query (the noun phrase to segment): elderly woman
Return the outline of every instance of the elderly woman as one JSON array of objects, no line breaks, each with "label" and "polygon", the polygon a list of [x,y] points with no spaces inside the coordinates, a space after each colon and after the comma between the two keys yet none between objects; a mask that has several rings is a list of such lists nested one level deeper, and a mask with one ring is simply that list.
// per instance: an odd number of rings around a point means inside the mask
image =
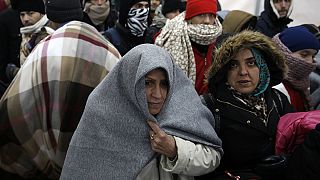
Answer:
[{"label": "elderly woman", "polygon": [[222,155],[221,142],[214,130],[213,117],[209,110],[204,106],[189,80],[177,66],[173,63],[172,58],[165,49],[150,44],[137,46],[126,54],[102,83],[94,91],[90,96],[83,115],[75,133],[72,138],[63,169],[61,179],[163,179],[172,179],[177,176],[181,179],[191,179],[195,176],[207,173],[214,170],[219,164]]},{"label": "elderly woman", "polygon": [[[292,111],[292,109],[285,95],[271,87],[281,82],[284,76],[286,67],[284,62],[284,58],[276,48],[270,39],[258,32],[244,31],[236,35],[229,37],[216,52],[214,62],[210,70],[208,78],[209,94],[204,96],[207,104],[213,113],[216,121],[220,124],[217,132],[223,143],[223,148],[225,153],[221,161],[221,165],[215,173],[207,175],[211,178],[219,176],[233,177],[238,176],[242,179],[250,178],[253,179],[271,179],[279,177],[281,168],[268,171],[268,169],[273,167],[268,165],[266,158],[270,160],[275,151],[275,135],[277,126],[280,116]],[[283,162],[281,157],[273,157],[273,160],[277,163]]]}]

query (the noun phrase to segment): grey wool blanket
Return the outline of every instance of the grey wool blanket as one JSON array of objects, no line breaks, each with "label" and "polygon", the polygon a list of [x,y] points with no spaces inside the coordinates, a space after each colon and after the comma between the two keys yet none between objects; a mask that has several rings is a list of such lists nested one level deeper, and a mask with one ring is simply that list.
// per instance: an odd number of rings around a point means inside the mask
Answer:
[{"label": "grey wool blanket", "polygon": [[[149,44],[137,46],[130,51],[122,58],[108,75],[89,96],[83,115],[70,143],[63,169],[61,175],[61,179],[107,179],[118,180],[135,179],[144,166],[158,155],[151,149],[149,133],[149,127],[145,121],[152,120],[157,122],[162,130],[171,135],[180,137],[193,142],[207,145],[213,147],[222,154],[221,141],[217,136],[214,130],[214,120],[212,115],[208,109],[203,105],[191,82],[178,66],[173,63],[172,58],[165,50],[157,46]],[[159,114],[155,117],[149,113],[145,91],[145,74],[157,68],[163,68],[167,73],[169,84],[169,91],[164,105]]]}]

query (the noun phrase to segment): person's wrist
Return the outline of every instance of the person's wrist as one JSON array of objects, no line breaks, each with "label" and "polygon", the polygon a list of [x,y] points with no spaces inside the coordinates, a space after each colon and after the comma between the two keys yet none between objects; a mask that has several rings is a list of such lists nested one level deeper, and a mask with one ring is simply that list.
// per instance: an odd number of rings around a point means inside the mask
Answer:
[{"label": "person's wrist", "polygon": [[168,157],[168,159],[172,162],[176,161],[177,159],[177,154],[173,157]]},{"label": "person's wrist", "polygon": [[169,160],[172,161],[176,158],[177,154],[177,149],[175,140],[173,136],[170,136],[170,138],[171,138],[173,143],[172,147],[173,147],[171,155],[169,156],[168,157]]}]

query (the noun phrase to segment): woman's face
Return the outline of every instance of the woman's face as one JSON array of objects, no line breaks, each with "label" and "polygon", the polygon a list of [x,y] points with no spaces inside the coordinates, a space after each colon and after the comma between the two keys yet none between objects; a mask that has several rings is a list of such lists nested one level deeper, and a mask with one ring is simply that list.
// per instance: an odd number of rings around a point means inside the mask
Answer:
[{"label": "woman's face", "polygon": [[317,53],[317,51],[313,49],[302,49],[304,50],[300,50],[292,53],[292,57],[293,56],[299,59],[303,60],[307,62],[312,63],[315,61],[315,57]]},{"label": "woman's face", "polygon": [[148,107],[149,112],[153,115],[157,115],[161,110],[166,99],[169,87],[168,80],[165,71],[161,69],[156,69],[151,71],[146,75],[145,80],[145,86],[147,99]]},{"label": "woman's face", "polygon": [[253,92],[256,88],[259,82],[259,69],[256,64],[256,62],[252,53],[249,49],[241,49],[230,62],[230,67],[227,74],[227,80],[230,85],[237,91],[243,94],[249,94]]}]

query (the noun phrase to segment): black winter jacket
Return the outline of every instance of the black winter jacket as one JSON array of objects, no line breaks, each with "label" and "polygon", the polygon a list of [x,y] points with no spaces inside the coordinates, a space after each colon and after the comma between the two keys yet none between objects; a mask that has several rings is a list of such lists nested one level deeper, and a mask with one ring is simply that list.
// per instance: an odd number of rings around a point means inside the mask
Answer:
[{"label": "black winter jacket", "polygon": [[275,13],[274,13],[269,0],[265,0],[264,9],[264,10],[258,18],[258,20],[255,29],[256,30],[272,38],[275,35],[281,32],[288,27],[287,25],[294,20],[291,19],[286,17],[287,18],[282,18],[278,19],[278,18]]}]

